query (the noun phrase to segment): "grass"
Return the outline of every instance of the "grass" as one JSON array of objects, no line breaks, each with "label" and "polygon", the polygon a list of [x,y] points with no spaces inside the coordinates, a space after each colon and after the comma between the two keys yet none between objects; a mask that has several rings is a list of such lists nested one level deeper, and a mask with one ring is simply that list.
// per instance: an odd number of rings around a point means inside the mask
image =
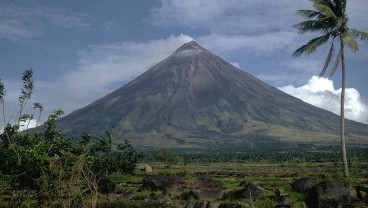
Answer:
[{"label": "grass", "polygon": [[[261,199],[246,199],[240,200],[218,199],[210,203],[218,205],[225,203],[230,204],[234,207],[253,208],[270,208],[275,206],[275,189],[282,188],[294,201],[292,208],[305,208],[304,201],[305,195],[293,191],[291,187],[292,182],[304,177],[313,177],[319,182],[327,180],[342,180],[350,183],[354,187],[360,186],[364,187],[368,187],[368,168],[368,162],[358,162],[350,164],[351,176],[348,182],[343,176],[340,165],[332,162],[299,162],[295,163],[289,162],[280,163],[258,162],[247,162],[241,163],[237,162],[225,163],[194,163],[170,165],[156,162],[150,164],[154,170],[149,173],[142,173],[137,170],[134,175],[126,175],[115,173],[108,176],[109,179],[119,184],[119,189],[121,193],[130,192],[134,194],[133,198],[125,199],[121,199],[121,201],[112,202],[108,200],[108,196],[99,196],[99,207],[173,207],[177,204],[185,205],[187,201],[180,199],[165,198],[165,201],[160,200],[165,197],[163,192],[146,190],[141,187],[144,177],[148,175],[171,175],[180,177],[184,182],[184,187],[189,187],[196,183],[196,177],[201,174],[205,174],[222,183],[222,192],[225,193],[242,189],[239,184],[245,181],[259,186],[265,190],[264,195]],[[153,201],[146,198],[153,193],[158,196],[158,200]],[[181,190],[177,190],[179,194]]]},{"label": "grass", "polygon": [[[255,200],[236,200],[220,199],[215,201],[216,204],[226,203],[242,205],[244,207],[255,207],[270,208],[275,206],[275,190],[282,187],[294,201],[292,207],[301,208],[305,206],[304,203],[305,195],[293,191],[291,187],[291,183],[296,180],[305,177],[311,177],[316,178],[318,182],[326,180],[333,180],[335,179],[344,180],[342,172],[334,163],[324,162],[274,163],[193,163],[167,166],[166,164],[156,162],[149,165],[153,166],[153,172],[145,174],[138,173],[134,176],[125,176],[117,174],[111,175],[110,179],[119,182],[125,181],[125,183],[129,182],[137,184],[141,183],[145,175],[174,175],[182,178],[185,184],[189,186],[195,182],[197,174],[205,174],[210,176],[214,179],[221,181],[223,185],[223,193],[240,189],[239,184],[244,181],[252,183],[261,187],[265,190],[264,198]],[[368,186],[368,181],[366,175],[361,167],[367,167],[368,162],[352,163],[351,177],[348,182],[353,186],[364,185]],[[150,192],[148,191],[141,191],[137,194],[149,196]]]}]

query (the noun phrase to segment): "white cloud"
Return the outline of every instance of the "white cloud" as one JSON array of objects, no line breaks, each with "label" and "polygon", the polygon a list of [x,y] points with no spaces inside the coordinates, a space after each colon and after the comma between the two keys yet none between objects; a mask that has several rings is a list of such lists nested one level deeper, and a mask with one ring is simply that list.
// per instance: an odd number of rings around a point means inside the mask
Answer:
[{"label": "white cloud", "polygon": [[57,89],[62,92],[71,100],[81,103],[85,103],[101,96],[113,90],[112,86],[117,83],[120,85],[129,81],[136,77],[171,54],[181,45],[193,39],[183,34],[178,36],[171,36],[165,39],[155,40],[147,42],[122,42],[110,44],[92,46],[87,50],[80,52],[79,66],[74,70],[65,75],[61,80],[63,84],[68,83],[62,87],[64,89]]},{"label": "white cloud", "polygon": [[[19,131],[23,131],[29,129],[37,127],[39,124],[36,120],[32,119],[33,120],[29,120],[20,122],[20,124]],[[3,125],[0,129],[0,133],[1,135],[4,131],[4,127]]]},{"label": "white cloud", "polygon": [[49,106],[50,110],[60,108],[67,113],[82,107],[122,86],[147,70],[151,67],[170,55],[181,45],[193,39],[190,37],[182,34],[177,36],[171,36],[167,38],[145,42],[121,42],[108,44],[94,45],[85,50],[80,52],[79,57],[78,66],[73,70],[68,72],[54,82],[38,82],[36,85],[37,90],[35,95],[35,99],[40,99],[36,102],[44,103],[45,108]]},{"label": "white cloud", "polygon": [[33,119],[29,120],[20,122],[20,126],[19,131],[22,131],[36,127],[38,124],[36,120]]},{"label": "white cloud", "polygon": [[[340,99],[341,89],[335,89],[333,85],[333,81],[326,78],[318,78],[317,76],[313,76],[308,82],[308,83],[300,87],[289,86],[279,87],[279,89],[306,102],[321,108],[332,112],[340,116]],[[368,104],[364,102],[359,93],[356,89],[352,88],[346,88],[345,103],[345,117],[349,119],[368,124]]]},{"label": "white cloud", "polygon": [[[61,108],[67,114],[92,102],[113,91],[122,86],[153,66],[169,56],[179,47],[183,44],[194,40],[189,36],[181,34],[177,36],[172,35],[164,39],[153,40],[145,42],[121,42],[108,44],[94,45],[85,50],[80,52],[79,59],[77,67],[70,71],[68,71],[58,79],[54,81],[35,81],[35,89],[31,99],[24,113],[28,113],[32,112],[33,102],[40,102],[45,107],[42,120],[45,120],[48,115],[55,109]],[[7,110],[6,120],[8,121],[11,116],[12,112],[18,113],[18,98],[22,85],[20,80],[3,79],[4,84],[7,92],[5,99],[5,106]],[[14,124],[14,115],[10,122]],[[2,124],[2,116],[0,120]]]},{"label": "white cloud", "polygon": [[232,65],[240,69],[241,67],[239,63],[235,62],[231,62]]}]

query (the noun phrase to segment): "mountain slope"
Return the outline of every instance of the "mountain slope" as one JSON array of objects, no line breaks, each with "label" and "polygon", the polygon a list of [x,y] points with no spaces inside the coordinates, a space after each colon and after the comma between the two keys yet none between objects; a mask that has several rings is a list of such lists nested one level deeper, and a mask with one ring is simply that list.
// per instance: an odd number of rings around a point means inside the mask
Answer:
[{"label": "mountain slope", "polygon": [[[64,117],[57,122],[59,126],[65,133],[76,135],[84,131],[99,132],[110,128],[118,138],[129,138],[136,146],[149,147],[208,148],[242,147],[239,149],[265,149],[279,145],[280,149],[297,148],[301,145],[308,144],[328,144],[338,139],[339,117],[329,112],[310,105],[275,88],[268,85],[256,78],[228,63],[192,41],[180,47],[170,56],[153,67],[131,82],[91,104]],[[368,130],[367,125],[347,120],[346,131],[351,144],[368,145]]]}]

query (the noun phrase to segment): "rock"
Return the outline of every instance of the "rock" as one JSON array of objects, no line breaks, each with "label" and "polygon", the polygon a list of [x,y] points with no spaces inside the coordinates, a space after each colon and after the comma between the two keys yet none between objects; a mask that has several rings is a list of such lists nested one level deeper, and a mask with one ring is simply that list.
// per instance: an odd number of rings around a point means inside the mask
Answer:
[{"label": "rock", "polygon": [[309,190],[310,189],[316,185],[317,183],[316,179],[312,178],[302,178],[296,181],[291,184],[293,190],[299,193],[307,193]]},{"label": "rock", "polygon": [[293,202],[293,201],[288,195],[283,188],[279,188],[275,191],[276,199],[276,204],[275,208],[289,208]]},{"label": "rock", "polygon": [[158,200],[158,195],[155,193],[150,193],[148,197],[149,200]]},{"label": "rock", "polygon": [[234,191],[227,193],[225,198],[237,200],[242,199],[258,199],[262,197],[263,197],[264,189],[263,189],[260,187],[250,183],[246,183],[248,184],[242,184],[244,185],[243,189]]},{"label": "rock", "polygon": [[240,204],[232,202],[223,202],[225,203],[221,203],[218,208],[245,208]]},{"label": "rock", "polygon": [[109,202],[113,202],[120,201],[122,199],[123,195],[124,194],[110,194],[108,197]]},{"label": "rock", "polygon": [[143,172],[152,172],[152,167],[149,165],[145,163],[144,164],[140,164],[137,166],[140,171]]},{"label": "rock", "polygon": [[368,198],[368,187],[366,186],[361,186],[363,185],[359,186],[356,189],[357,193],[357,197],[361,200],[364,200]]},{"label": "rock", "polygon": [[200,200],[211,200],[220,199],[222,196],[222,183],[209,177],[205,175],[201,175],[197,177],[197,180],[195,184],[191,186],[192,191],[197,197]]},{"label": "rock", "polygon": [[237,186],[244,187],[249,184],[247,181],[244,181],[242,182]]},{"label": "rock", "polygon": [[131,200],[142,201],[146,201],[147,197],[146,195],[134,195],[131,199]]},{"label": "rock", "polygon": [[358,193],[356,189],[357,188],[351,187],[349,187],[349,194],[350,200],[354,200],[358,199]]},{"label": "rock", "polygon": [[134,197],[134,193],[131,191],[126,191],[128,192],[117,194],[109,194],[108,197],[109,202],[114,202],[124,200],[129,200],[133,198]]},{"label": "rock", "polygon": [[263,195],[264,190],[260,187],[250,183],[246,184],[243,189],[236,191],[233,194],[233,199],[258,199],[262,197]]},{"label": "rock", "polygon": [[183,193],[180,198],[183,200],[188,201],[198,200],[199,199],[198,195],[193,192],[194,191],[188,191],[190,192]]},{"label": "rock", "polygon": [[339,181],[327,181],[319,183],[309,190],[306,200],[308,207],[319,208],[330,208],[341,207],[342,205],[349,204],[350,199],[349,197],[350,193],[349,190],[349,186],[346,185]]},{"label": "rock", "polygon": [[169,189],[175,186],[182,184],[183,182],[179,177],[173,176],[155,175],[157,176],[146,176],[143,180],[143,188],[146,188],[151,190],[154,191],[161,190],[159,191],[167,192],[168,190]]},{"label": "rock", "polygon": [[113,193],[108,195],[108,198],[109,202],[112,202],[124,200],[129,200],[134,197],[134,195],[133,191],[124,191],[126,192],[118,193]]},{"label": "rock", "polygon": [[196,204],[196,201],[191,200],[187,201],[187,202],[184,208],[194,208]]},{"label": "rock", "polygon": [[285,191],[285,190],[281,188],[277,188],[279,189],[276,189],[275,194],[277,197],[287,196],[288,195]]},{"label": "rock", "polygon": [[107,194],[112,193],[114,192],[116,187],[116,183],[106,178],[101,178],[98,182],[98,191],[103,194]]},{"label": "rock", "polygon": [[197,201],[196,203],[195,201],[193,208],[209,208],[211,205],[211,203],[207,201]]}]

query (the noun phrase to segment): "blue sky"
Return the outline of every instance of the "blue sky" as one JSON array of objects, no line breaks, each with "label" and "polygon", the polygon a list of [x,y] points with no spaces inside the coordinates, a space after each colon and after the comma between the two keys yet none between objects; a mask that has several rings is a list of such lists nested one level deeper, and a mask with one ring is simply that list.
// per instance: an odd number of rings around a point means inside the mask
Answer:
[{"label": "blue sky", "polygon": [[[8,117],[17,105],[17,99],[21,86],[20,78],[23,71],[28,68],[33,68],[36,87],[34,95],[30,102],[41,102],[45,107],[45,116],[54,109],[60,108],[69,113],[88,104],[122,86],[174,52],[179,46],[193,39],[201,45],[229,62],[273,86],[313,104],[337,113],[339,104],[340,70],[330,79],[325,78],[317,79],[313,76],[318,75],[322,67],[328,50],[328,46],[320,48],[315,54],[296,58],[292,57],[293,51],[318,34],[299,34],[290,26],[304,20],[295,14],[297,9],[311,9],[311,2],[307,0],[279,0],[275,1],[241,0],[133,0],[108,0],[104,1],[90,0],[67,0],[59,1],[37,0],[0,0],[0,78],[6,85],[6,106]],[[347,117],[368,124],[368,85],[366,80],[368,76],[368,43],[359,42],[360,51],[354,55],[347,51]],[[368,5],[365,0],[350,0],[348,4],[349,23],[351,28],[368,31],[367,17]]]}]

